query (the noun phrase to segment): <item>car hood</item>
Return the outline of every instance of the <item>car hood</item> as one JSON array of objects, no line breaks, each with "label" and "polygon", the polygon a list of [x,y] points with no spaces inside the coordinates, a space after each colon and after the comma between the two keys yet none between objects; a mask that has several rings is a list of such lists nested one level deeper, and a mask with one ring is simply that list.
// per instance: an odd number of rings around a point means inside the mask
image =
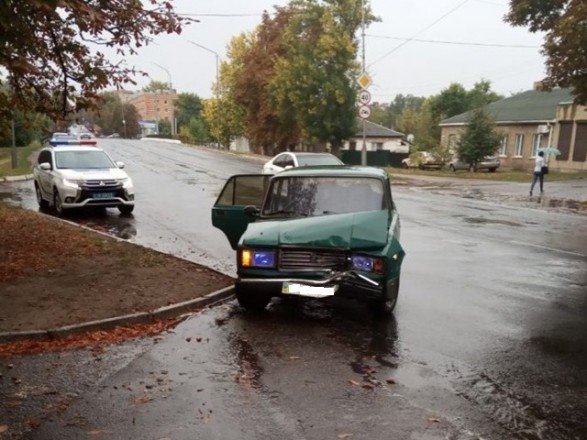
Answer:
[{"label": "car hood", "polygon": [[246,246],[266,246],[289,245],[327,248],[360,249],[366,250],[373,249],[379,249],[387,244],[390,217],[388,210],[328,215],[306,218],[299,218],[276,221],[262,221],[250,224],[243,237],[242,244]]},{"label": "car hood", "polygon": [[64,178],[68,179],[77,180],[83,179],[84,180],[95,180],[118,179],[122,179],[128,177],[126,172],[121,169],[117,168],[112,168],[108,169],[67,169],[59,170],[60,175]]}]

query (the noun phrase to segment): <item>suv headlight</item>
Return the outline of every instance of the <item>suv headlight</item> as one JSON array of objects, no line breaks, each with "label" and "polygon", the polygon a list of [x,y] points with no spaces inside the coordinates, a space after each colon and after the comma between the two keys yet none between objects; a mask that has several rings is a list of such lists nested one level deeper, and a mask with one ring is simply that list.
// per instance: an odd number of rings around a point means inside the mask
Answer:
[{"label": "suv headlight", "polygon": [[367,256],[361,255],[351,255],[351,264],[352,268],[358,270],[366,272],[373,272],[382,273],[384,270],[384,260],[381,258]]},{"label": "suv headlight", "polygon": [[83,184],[84,180],[82,179],[77,179],[63,178],[63,182],[64,186],[69,186],[75,188],[79,188],[80,185]]},{"label": "suv headlight", "polygon": [[240,259],[242,267],[246,267],[253,268],[251,267],[262,268],[272,268],[276,267],[276,250],[264,250],[242,249],[241,252],[241,257]]}]

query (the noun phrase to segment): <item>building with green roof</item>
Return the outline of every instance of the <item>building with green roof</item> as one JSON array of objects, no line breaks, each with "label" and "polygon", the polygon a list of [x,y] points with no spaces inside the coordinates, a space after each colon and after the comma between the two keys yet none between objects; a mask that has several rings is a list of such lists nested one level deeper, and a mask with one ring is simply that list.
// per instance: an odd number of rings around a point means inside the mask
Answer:
[{"label": "building with green roof", "polygon": [[[587,170],[587,108],[572,103],[574,98],[569,89],[555,89],[551,91],[531,90],[486,105],[486,110],[494,119],[498,129],[503,133],[502,143],[497,152],[503,167],[532,170],[538,149],[548,147],[559,148],[561,155],[548,157],[552,169],[567,170]],[[441,144],[454,149],[468,122],[471,112],[466,112],[441,121]]]}]

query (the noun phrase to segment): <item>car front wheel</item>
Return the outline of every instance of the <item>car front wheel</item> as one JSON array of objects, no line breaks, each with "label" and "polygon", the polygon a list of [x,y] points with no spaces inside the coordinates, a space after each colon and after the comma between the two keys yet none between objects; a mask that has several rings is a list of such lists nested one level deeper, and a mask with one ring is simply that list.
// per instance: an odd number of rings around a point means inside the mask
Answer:
[{"label": "car front wheel", "polygon": [[374,301],[370,304],[370,308],[373,314],[378,317],[383,317],[390,316],[393,312],[397,303],[398,296],[399,292],[400,282],[399,276],[394,285],[387,289],[384,298],[379,300]]},{"label": "car front wheel", "polygon": [[61,217],[64,213],[64,209],[63,207],[61,198],[57,189],[58,188],[54,188],[53,193],[53,206],[56,212]]},{"label": "car front wheel", "polygon": [[269,303],[272,297],[265,295],[257,294],[253,292],[248,288],[237,284],[235,287],[235,294],[237,299],[240,306],[248,310],[253,311],[260,311],[264,310]]},{"label": "car front wheel", "polygon": [[496,172],[496,169],[498,168],[489,168],[489,172]]},{"label": "car front wheel", "polygon": [[48,207],[48,202],[42,197],[42,193],[39,186],[37,182],[35,182],[35,191],[37,202],[40,208],[44,209]]}]

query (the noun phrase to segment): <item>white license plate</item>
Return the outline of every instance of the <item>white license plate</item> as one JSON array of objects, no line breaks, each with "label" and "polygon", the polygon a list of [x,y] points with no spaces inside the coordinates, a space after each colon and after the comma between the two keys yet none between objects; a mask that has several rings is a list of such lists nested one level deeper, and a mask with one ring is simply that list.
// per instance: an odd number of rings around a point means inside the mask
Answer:
[{"label": "white license plate", "polygon": [[92,196],[93,198],[100,199],[114,198],[115,194],[112,192],[105,192],[101,193],[93,193]]},{"label": "white license plate", "polygon": [[302,284],[296,283],[284,282],[282,286],[282,294],[293,295],[317,298],[322,298],[332,296],[334,295],[338,288],[338,286],[323,287],[319,286],[310,286]]}]

